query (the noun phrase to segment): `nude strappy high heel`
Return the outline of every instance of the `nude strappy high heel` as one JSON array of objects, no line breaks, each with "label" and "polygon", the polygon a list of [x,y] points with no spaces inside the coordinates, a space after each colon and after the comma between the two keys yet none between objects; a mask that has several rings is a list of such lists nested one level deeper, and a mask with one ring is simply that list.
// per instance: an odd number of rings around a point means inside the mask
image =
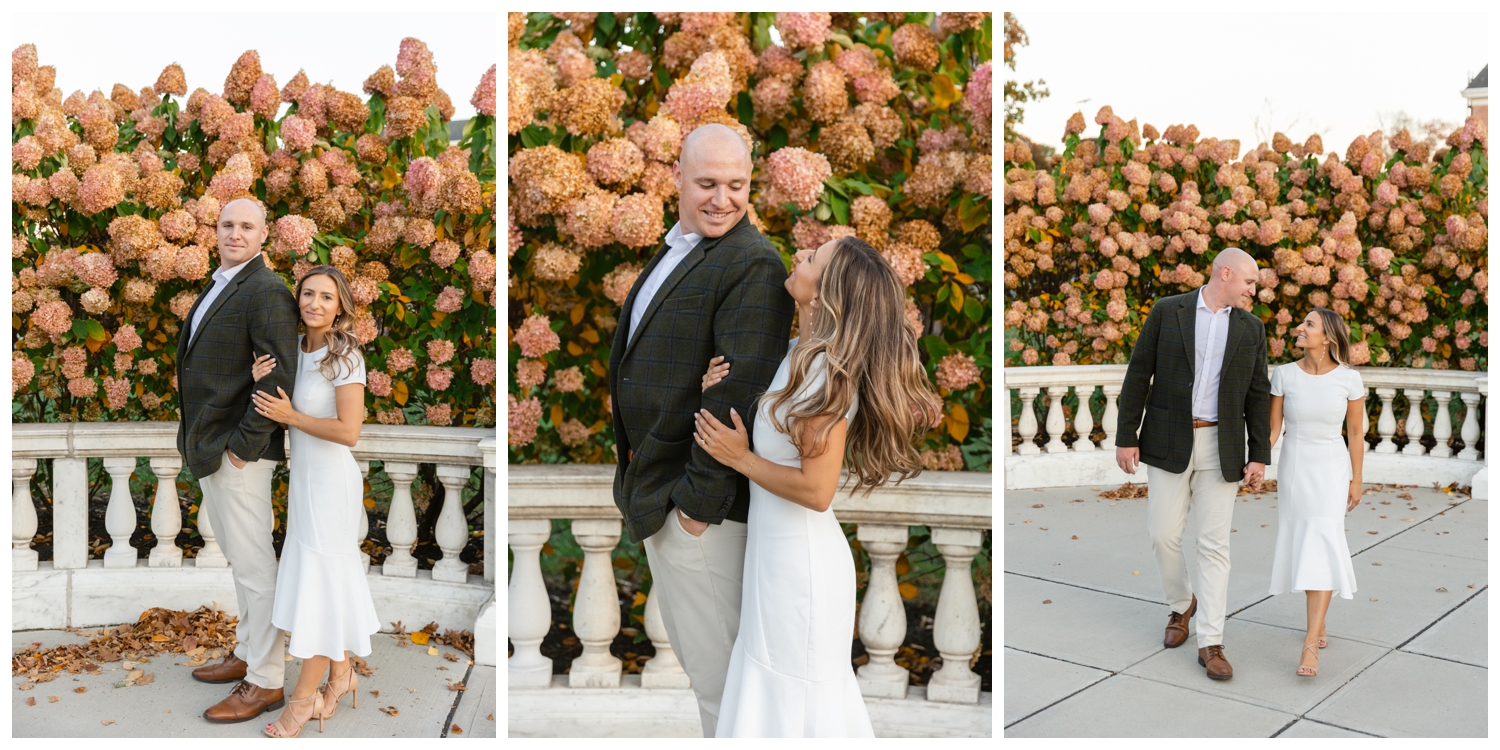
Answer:
[{"label": "nude strappy high heel", "polygon": [[[1315,677],[1318,673],[1318,668],[1315,664],[1314,666],[1299,666],[1295,673],[1299,676]],[[1314,644],[1304,643],[1304,651],[1311,651],[1316,658],[1318,654],[1318,650]]]},{"label": "nude strappy high heel", "polygon": [[[306,723],[315,717],[319,719],[319,732],[323,733],[323,719],[317,716],[323,709],[321,692],[316,692],[307,698],[298,700],[286,700],[287,709],[277,721],[268,723],[262,730],[266,736],[274,738],[295,738],[299,736]],[[290,735],[285,734],[282,722],[289,717],[296,719],[291,705],[310,701],[313,701],[312,712],[305,718],[296,724],[296,731]],[[272,733],[273,728],[276,733]]]},{"label": "nude strappy high heel", "polygon": [[320,688],[320,692],[323,696],[324,709],[319,718],[326,719],[333,717],[337,706],[343,695],[353,693],[352,708],[357,709],[357,698],[358,678],[352,666],[345,672],[343,681],[346,687],[335,695],[331,695],[334,690],[334,679],[331,679]]}]

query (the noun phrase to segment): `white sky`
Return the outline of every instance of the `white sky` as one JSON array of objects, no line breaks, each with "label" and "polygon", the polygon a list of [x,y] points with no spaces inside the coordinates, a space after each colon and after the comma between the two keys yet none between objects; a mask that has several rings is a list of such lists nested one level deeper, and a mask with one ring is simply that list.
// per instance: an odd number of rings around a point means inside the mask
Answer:
[{"label": "white sky", "polygon": [[1116,115],[1164,130],[1171,124],[1196,124],[1203,137],[1240,138],[1242,154],[1257,144],[1255,118],[1270,113],[1274,127],[1299,143],[1313,132],[1321,132],[1325,151],[1343,152],[1353,138],[1381,127],[1379,116],[1403,110],[1419,121],[1440,118],[1459,125],[1467,114],[1467,102],[1459,93],[1487,62],[1488,18],[1484,13],[1442,13],[1414,4],[1410,13],[1079,13],[1015,12],[1031,42],[1018,50],[1012,80],[1045,79],[1052,96],[1026,105],[1024,122],[1017,130],[1036,141],[1060,148],[1065,122],[1074,111],[1083,111],[1091,135],[1098,131],[1092,120],[1100,107],[1109,103]]},{"label": "white sky", "polygon": [[189,93],[198,87],[220,94],[232,64],[246,49],[257,49],[263,69],[282,87],[303,68],[310,82],[327,84],[363,97],[362,82],[382,65],[395,66],[400,40],[409,36],[422,40],[433,53],[439,86],[451,96],[457,121],[472,117],[476,113],[469,101],[485,71],[499,61],[499,13],[422,13],[143,13],[12,13],[10,50],[29,41],[37,46],[39,63],[57,68],[57,84],[65,98],[75,90],[109,92],[117,82],[136,90],[153,84],[164,67],[175,62],[184,68]]}]

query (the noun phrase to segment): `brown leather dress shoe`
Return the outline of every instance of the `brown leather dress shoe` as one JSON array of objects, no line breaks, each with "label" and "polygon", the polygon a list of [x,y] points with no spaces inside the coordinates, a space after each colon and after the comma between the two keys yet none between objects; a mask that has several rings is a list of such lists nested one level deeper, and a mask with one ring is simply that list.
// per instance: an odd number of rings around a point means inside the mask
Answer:
[{"label": "brown leather dress shoe", "polygon": [[192,676],[202,682],[217,684],[235,682],[243,679],[247,671],[247,663],[230,653],[221,663],[201,666],[192,671]]},{"label": "brown leather dress shoe", "polygon": [[1175,648],[1181,646],[1186,640],[1189,634],[1189,622],[1196,610],[1196,598],[1194,594],[1188,609],[1183,613],[1171,613],[1164,637],[1164,646],[1168,648]]},{"label": "brown leather dress shoe", "polygon": [[284,706],[283,689],[267,689],[258,687],[246,681],[240,681],[227,698],[206,710],[203,715],[206,720],[215,723],[236,723],[250,720],[269,710],[277,709]]},{"label": "brown leather dress shoe", "polygon": [[1198,663],[1206,668],[1206,673],[1209,678],[1215,680],[1227,680],[1232,677],[1233,671],[1231,666],[1224,657],[1222,645],[1216,644],[1198,649]]}]

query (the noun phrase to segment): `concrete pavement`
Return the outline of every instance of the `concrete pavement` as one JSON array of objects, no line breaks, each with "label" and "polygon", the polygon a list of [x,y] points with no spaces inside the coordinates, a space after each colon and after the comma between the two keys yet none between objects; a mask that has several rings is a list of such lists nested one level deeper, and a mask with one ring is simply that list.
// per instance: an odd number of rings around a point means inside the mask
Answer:
[{"label": "concrete pavement", "polygon": [[[1277,525],[1275,492],[1237,497],[1231,541],[1232,560],[1224,644],[1236,676],[1229,681],[1209,681],[1196,660],[1196,629],[1182,648],[1166,650],[1160,642],[1168,614],[1146,532],[1146,499],[1099,499],[1100,486],[1005,492],[1005,734],[1011,737],[1487,737],[1487,502],[1427,488],[1389,486],[1370,492],[1345,521],[1358,587],[1352,600],[1333,599],[1326,621],[1331,645],[1321,651],[1318,677],[1295,676],[1305,623],[1304,595],[1295,592],[1273,597],[1267,593]],[[1196,515],[1190,513],[1183,546],[1191,571],[1194,567]]]},{"label": "concrete pavement", "polygon": [[[126,676],[121,662],[102,664],[100,673],[61,676],[21,692],[21,678],[12,678],[12,731],[14,737],[234,737],[263,738],[260,727],[279,716],[279,709],[250,721],[234,724],[212,724],[202,719],[201,712],[229,694],[233,684],[211,685],[194,681],[183,654],[162,655],[138,667],[155,678],[152,684],[115,688]],[[495,738],[496,667],[468,666],[469,657],[447,646],[435,646],[440,655],[429,655],[427,648],[413,644],[399,648],[391,635],[383,633],[371,636],[372,652],[366,659],[375,676],[359,678],[359,709],[354,709],[345,697],[320,736],[315,719],[306,726],[303,737],[420,737]],[[34,642],[48,646],[89,640],[64,631],[18,631],[12,634],[12,649]],[[288,693],[296,680],[302,661],[293,658],[286,665],[285,683]],[[466,690],[449,690],[450,682],[464,681]],[[442,657],[443,652],[458,656],[456,663]],[[393,706],[396,715],[378,710]],[[36,698],[35,705],[27,705],[27,698]]]}]

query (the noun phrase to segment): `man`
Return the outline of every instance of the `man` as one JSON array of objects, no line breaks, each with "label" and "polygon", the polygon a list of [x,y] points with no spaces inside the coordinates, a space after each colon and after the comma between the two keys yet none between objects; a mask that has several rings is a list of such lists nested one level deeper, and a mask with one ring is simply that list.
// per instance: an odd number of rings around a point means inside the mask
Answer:
[{"label": "man", "polygon": [[[750,152],[738,133],[723,125],[711,124],[691,132],[672,171],[679,195],[678,222],[634,285],[622,309],[609,367],[617,461],[613,492],[631,539],[644,541],[660,610],[670,639],[697,696],[704,737],[714,736],[732,646],[738,631],[749,500],[749,480],[714,460],[692,440],[695,412],[705,408],[728,425],[730,409],[753,415],[753,400],[767,389],[787,351],[794,303],[783,286],[788,274],[776,249],[750,224],[747,214],[752,168]],[[712,358],[721,355],[733,366],[727,378],[703,391],[702,380]]]},{"label": "man", "polygon": [[[220,724],[245,721],[283,705],[284,649],[282,632],[270,623],[278,565],[272,542],[271,478],[276,462],[286,460],[283,428],[255,411],[250,396],[256,389],[274,396],[279,388],[292,395],[296,365],[298,308],[286,283],[266,265],[260,250],[269,233],[263,207],[249,199],[237,199],[222,207],[216,231],[221,264],[210,288],[197,299],[179,339],[176,360],[182,411],[176,447],[203,490],[203,503],[234,578],[239,614],[236,649],[222,663],[197,668],[192,676],[207,683],[237,683],[229,697],[203,712],[206,719]],[[258,354],[273,354],[278,366],[256,384],[250,366]]]},{"label": "man", "polygon": [[[1258,489],[1270,458],[1269,385],[1264,325],[1248,311],[1259,273],[1252,256],[1233,246],[1217,254],[1208,284],[1195,291],[1162,299],[1153,306],[1133,350],[1119,400],[1117,464],[1131,475],[1141,461],[1148,466],[1148,529],[1170,611],[1163,645],[1174,649],[1187,640],[1189,621],[1196,615],[1199,663],[1210,679],[1228,680],[1234,672],[1223,653],[1222,637],[1226,605],[1232,509],[1240,479]],[[1186,517],[1191,505],[1198,504],[1197,585],[1190,583],[1181,546]],[[1201,612],[1194,590],[1204,595]]]}]

